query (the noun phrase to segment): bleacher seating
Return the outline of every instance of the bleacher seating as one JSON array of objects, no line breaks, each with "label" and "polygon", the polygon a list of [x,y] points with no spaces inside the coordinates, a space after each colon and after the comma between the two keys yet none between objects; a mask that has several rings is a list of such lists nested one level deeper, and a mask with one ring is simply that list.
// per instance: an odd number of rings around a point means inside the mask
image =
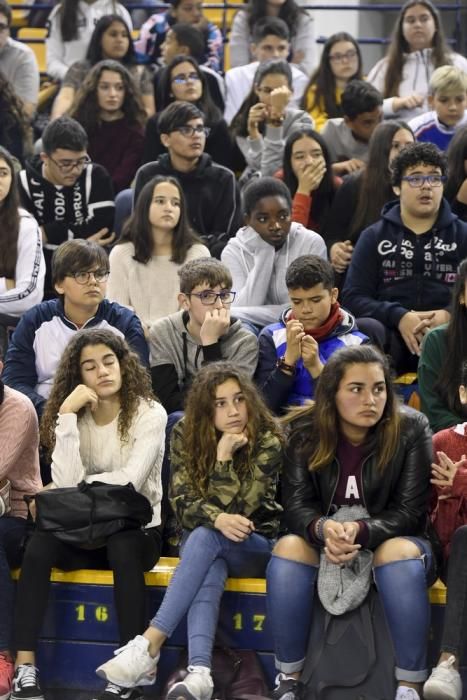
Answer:
[{"label": "bleacher seating", "polygon": [[[117,645],[118,636],[115,612],[113,604],[112,573],[108,571],[81,570],[67,573],[53,570],[51,597],[39,647],[39,663],[45,688],[91,690],[99,687],[99,682],[94,673],[94,668],[108,658]],[[224,646],[256,650],[269,680],[273,685],[274,667],[271,637],[267,622],[265,602],[266,582],[262,579],[228,579],[221,606],[218,631],[219,643]],[[148,616],[158,608],[178,560],[173,558],[162,558],[154,570],[146,574],[148,593]],[[157,684],[150,694],[156,696],[186,645],[185,621],[183,621],[162,651]],[[437,657],[447,590],[439,580],[430,591],[432,610],[432,632],[430,636],[430,663],[434,662]],[[467,668],[462,668],[464,682],[467,689]]]}]

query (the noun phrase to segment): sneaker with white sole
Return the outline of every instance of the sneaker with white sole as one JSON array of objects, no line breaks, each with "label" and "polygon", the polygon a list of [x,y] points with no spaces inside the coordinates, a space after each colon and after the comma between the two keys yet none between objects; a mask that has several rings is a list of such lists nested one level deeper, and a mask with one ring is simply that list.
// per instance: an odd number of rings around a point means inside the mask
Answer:
[{"label": "sneaker with white sole", "polygon": [[188,673],[182,681],[176,683],[170,688],[167,696],[167,700],[176,700],[180,699],[191,700],[211,700],[213,693],[213,681],[209,668],[198,666],[187,666]]},{"label": "sneaker with white sole", "polygon": [[118,685],[108,683],[105,689],[92,700],[144,700],[143,693],[140,688],[124,688]]},{"label": "sneaker with white sole", "polygon": [[155,658],[151,657],[149,653],[149,642],[145,637],[138,635],[124,646],[118,649],[114,653],[114,657],[103,664],[96,669],[96,674],[100,677],[115,685],[125,688],[134,688],[139,685],[143,686],[155,684],[157,667],[159,655]]},{"label": "sneaker with white sole", "polygon": [[17,667],[13,678],[12,687],[12,691],[10,696],[10,700],[44,700],[44,697],[40,687],[38,669],[32,664],[22,664]]},{"label": "sneaker with white sole", "polygon": [[431,675],[426,682],[424,686],[424,698],[427,700],[461,700],[462,696],[462,684],[459,672],[453,667],[456,660],[454,656],[450,656],[446,661],[441,662],[438,666],[434,668]]},{"label": "sneaker with white sole", "polygon": [[413,688],[405,686],[399,686],[397,689],[395,700],[421,700],[419,693]]}]

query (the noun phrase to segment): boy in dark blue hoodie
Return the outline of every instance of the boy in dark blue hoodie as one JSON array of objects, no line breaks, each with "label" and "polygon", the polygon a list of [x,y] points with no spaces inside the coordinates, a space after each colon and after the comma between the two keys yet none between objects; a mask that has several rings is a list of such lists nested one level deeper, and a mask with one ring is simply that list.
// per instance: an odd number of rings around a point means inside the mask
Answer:
[{"label": "boy in dark blue hoodie", "polygon": [[353,253],[343,292],[343,301],[356,317],[371,317],[380,323],[386,338],[385,349],[392,355],[397,371],[416,371],[421,342],[426,331],[448,321],[451,292],[459,264],[467,255],[467,224],[458,219],[443,196],[443,187],[446,177],[446,161],[441,151],[431,143],[416,143],[405,148],[391,163],[393,191],[401,200],[385,205],[380,220],[363,231]]},{"label": "boy in dark blue hoodie", "polygon": [[286,282],[291,306],[284,311],[279,322],[265,326],[259,337],[259,358],[255,378],[270,409],[279,414],[289,405],[299,405],[314,397],[316,383],[329,356],[341,347],[368,342],[368,338],[358,331],[353,317],[337,303],[338,290],[334,284],[334,273],[331,264],[322,257],[315,255],[304,255],[295,259],[286,270]]}]

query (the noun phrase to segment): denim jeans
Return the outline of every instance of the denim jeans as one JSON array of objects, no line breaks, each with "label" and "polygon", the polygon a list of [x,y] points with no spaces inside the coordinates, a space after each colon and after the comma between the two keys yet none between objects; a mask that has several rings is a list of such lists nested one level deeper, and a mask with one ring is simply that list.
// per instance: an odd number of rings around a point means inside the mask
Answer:
[{"label": "denim jeans", "polygon": [[173,576],[158,612],[150,623],[169,638],[187,612],[188,654],[189,665],[198,665],[210,668],[213,644],[217,625],[220,601],[227,576],[246,577],[262,577],[275,541],[254,533],[242,542],[234,542],[223,535],[220,531],[201,526],[191,532],[184,540],[181,550],[181,560]]},{"label": "denim jeans", "polygon": [[[374,577],[381,599],[395,651],[396,661],[396,679],[420,683],[428,677],[426,655],[430,616],[430,610],[427,589],[427,574],[432,570],[432,556],[429,542],[420,538],[406,538],[415,542],[419,548],[422,556],[416,559],[400,560],[374,568]],[[312,611],[314,591],[318,567],[304,564],[273,555],[267,569],[268,618],[273,634],[277,669],[286,673],[298,672],[303,668]]]},{"label": "denim jeans", "polygon": [[430,607],[427,586],[427,577],[431,564],[431,553],[428,557],[421,546],[422,558],[394,561],[374,568],[374,579],[379,593],[393,645],[396,659],[395,675],[397,680],[417,683],[425,681],[429,674],[427,666],[427,650],[430,620]]},{"label": "denim jeans", "polygon": [[459,658],[465,647],[467,628],[467,524],[456,530],[451,542],[451,548],[448,567],[447,584],[447,601],[441,646],[441,651],[453,653]]},{"label": "denim jeans", "polygon": [[0,614],[0,651],[10,650],[13,622],[14,594],[14,586],[9,569],[20,566],[22,556],[21,545],[26,529],[26,522],[24,518],[5,516],[0,518],[0,599],[1,603]]},{"label": "denim jeans", "polygon": [[301,671],[304,664],[311,621],[315,588],[319,567],[287,559],[273,555],[268,565],[266,574],[267,584],[267,617],[273,636],[276,668],[280,671],[288,674]]}]

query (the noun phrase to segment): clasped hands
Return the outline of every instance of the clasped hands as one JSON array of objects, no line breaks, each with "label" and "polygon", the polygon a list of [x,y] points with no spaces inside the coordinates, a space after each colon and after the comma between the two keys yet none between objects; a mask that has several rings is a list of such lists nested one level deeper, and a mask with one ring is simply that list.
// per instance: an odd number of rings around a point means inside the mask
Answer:
[{"label": "clasped hands", "polygon": [[303,324],[295,319],[286,322],[286,342],[287,344],[284,359],[286,363],[294,366],[301,357],[304,365],[313,378],[317,378],[321,373],[323,368],[319,355],[319,347],[317,341],[310,335],[306,334]]},{"label": "clasped hands", "polygon": [[344,565],[355,558],[361,548],[361,544],[355,544],[355,540],[360,530],[358,523],[353,521],[345,522],[339,522],[332,519],[327,519],[323,526],[324,545],[324,550],[327,560],[335,564]]}]

